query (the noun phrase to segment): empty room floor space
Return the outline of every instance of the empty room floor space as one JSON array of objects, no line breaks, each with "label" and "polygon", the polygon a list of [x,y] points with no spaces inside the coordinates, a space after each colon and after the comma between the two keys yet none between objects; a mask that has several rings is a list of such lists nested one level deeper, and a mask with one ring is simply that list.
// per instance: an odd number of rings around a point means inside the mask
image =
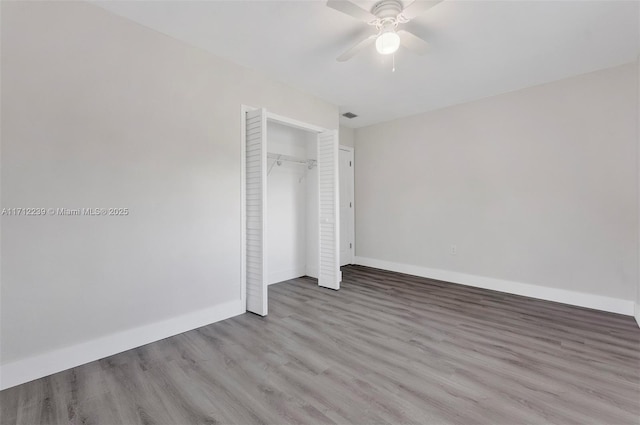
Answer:
[{"label": "empty room floor space", "polygon": [[640,416],[640,330],[630,317],[357,266],[343,267],[343,285],[340,291],[319,288],[313,278],[299,278],[269,286],[270,314],[264,318],[248,313],[34,381],[0,392],[2,424],[320,424],[405,424],[478,424],[554,423],[637,424]]}]

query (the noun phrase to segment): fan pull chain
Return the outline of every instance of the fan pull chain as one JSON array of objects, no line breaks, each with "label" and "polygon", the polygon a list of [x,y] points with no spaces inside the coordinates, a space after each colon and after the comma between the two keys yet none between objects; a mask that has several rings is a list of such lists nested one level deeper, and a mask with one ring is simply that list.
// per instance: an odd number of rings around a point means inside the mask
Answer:
[{"label": "fan pull chain", "polygon": [[392,56],[392,72],[395,72],[395,53],[393,53]]}]

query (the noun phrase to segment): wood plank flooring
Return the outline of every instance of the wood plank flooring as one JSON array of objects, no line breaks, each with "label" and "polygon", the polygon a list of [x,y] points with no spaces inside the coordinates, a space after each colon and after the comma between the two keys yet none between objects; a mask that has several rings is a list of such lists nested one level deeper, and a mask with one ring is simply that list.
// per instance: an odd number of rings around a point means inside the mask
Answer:
[{"label": "wood plank flooring", "polygon": [[246,314],[0,392],[1,424],[476,424],[640,424],[640,330],[632,318],[356,266],[343,268],[343,286],[339,292],[318,288],[312,278],[301,278],[269,287],[269,317]]}]

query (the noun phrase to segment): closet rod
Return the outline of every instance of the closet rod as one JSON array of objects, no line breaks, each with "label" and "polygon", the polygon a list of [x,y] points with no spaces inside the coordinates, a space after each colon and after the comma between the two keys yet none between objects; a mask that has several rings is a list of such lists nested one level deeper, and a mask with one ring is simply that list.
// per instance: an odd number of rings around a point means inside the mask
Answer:
[{"label": "closet rod", "polygon": [[282,154],[272,153],[268,152],[267,157],[270,159],[274,159],[280,161],[295,162],[293,163],[307,164],[307,160],[287,155]]},{"label": "closet rod", "polygon": [[317,162],[315,159],[303,159],[287,155],[267,152],[267,157],[270,159],[274,159],[274,161],[271,165],[268,170],[267,174],[268,176],[276,163],[279,167],[282,163],[282,161],[299,164],[306,165],[308,169],[312,169],[316,166]]}]

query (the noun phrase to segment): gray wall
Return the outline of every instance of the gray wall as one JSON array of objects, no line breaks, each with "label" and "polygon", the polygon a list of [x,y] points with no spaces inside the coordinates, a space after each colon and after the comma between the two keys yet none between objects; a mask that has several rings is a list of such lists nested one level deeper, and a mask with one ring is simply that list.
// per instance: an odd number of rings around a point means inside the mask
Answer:
[{"label": "gray wall", "polygon": [[[637,76],[638,80],[637,81],[638,87],[636,105],[637,106],[636,127],[638,142],[637,155],[638,153],[638,202],[639,200],[638,216],[639,224],[640,222],[640,56],[638,57],[637,66],[638,73]],[[636,302],[635,309],[635,317],[638,324],[640,327],[640,275],[637,280]],[[638,235],[639,243],[639,250],[638,254],[640,257],[640,234]],[[639,225],[639,232],[640,230],[640,223]]]},{"label": "gray wall", "polygon": [[[635,298],[638,279],[638,195],[636,123],[637,64],[629,64],[552,83],[356,130],[356,256],[600,295],[631,301]],[[457,245],[457,255],[450,254],[451,245]]]},{"label": "gray wall", "polygon": [[339,143],[343,146],[354,147],[355,143],[355,130],[351,128],[343,126],[339,126]]},{"label": "gray wall", "polygon": [[240,298],[241,173],[241,104],[267,107],[272,112],[327,128],[338,129],[338,108],[332,105],[114,15],[88,2],[2,2],[2,207],[45,207],[49,208],[126,207],[131,213],[124,217],[2,217],[2,245],[1,356],[3,364],[194,311],[211,308]]}]

